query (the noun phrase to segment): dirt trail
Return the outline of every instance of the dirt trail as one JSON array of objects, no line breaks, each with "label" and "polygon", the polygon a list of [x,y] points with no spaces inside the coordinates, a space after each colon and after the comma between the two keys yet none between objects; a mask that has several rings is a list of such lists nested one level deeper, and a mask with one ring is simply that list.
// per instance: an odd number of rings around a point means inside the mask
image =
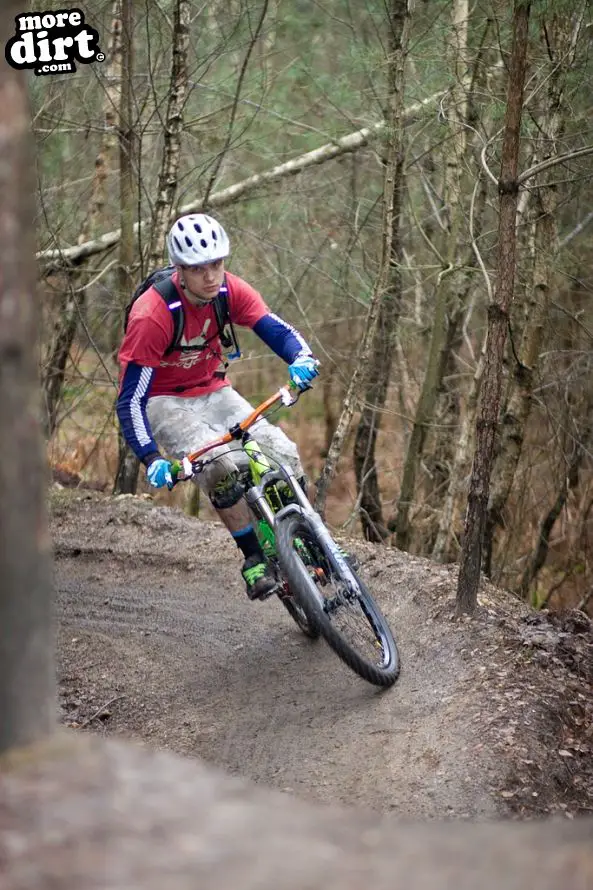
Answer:
[{"label": "dirt trail", "polygon": [[381,693],[352,674],[324,643],[305,640],[278,601],[249,603],[241,586],[238,554],[226,533],[214,523],[196,521],[179,512],[142,499],[52,490],[51,528],[54,544],[58,618],[59,673],[62,719],[69,725],[137,739],[149,745],[199,757],[230,772],[306,798],[367,807],[408,819],[493,818],[513,810],[524,815],[555,810],[568,795],[562,787],[546,796],[533,764],[541,760],[554,692],[543,702],[540,675],[564,681],[565,667],[545,671],[530,657],[513,629],[526,611],[506,594],[483,593],[480,621],[461,623],[451,621],[454,570],[359,542],[355,547],[365,576],[393,627],[401,649],[403,669],[394,688]]}]

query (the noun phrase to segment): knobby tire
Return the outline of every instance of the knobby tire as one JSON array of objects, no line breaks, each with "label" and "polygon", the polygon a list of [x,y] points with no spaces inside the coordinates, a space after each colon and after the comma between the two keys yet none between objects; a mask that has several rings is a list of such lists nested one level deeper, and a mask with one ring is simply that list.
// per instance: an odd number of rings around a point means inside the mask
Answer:
[{"label": "knobby tire", "polygon": [[[378,665],[362,654],[332,621],[331,615],[320,605],[317,584],[312,576],[311,569],[295,549],[295,540],[306,540],[308,548],[316,552],[326,574],[330,573],[329,564],[323,553],[323,548],[314,530],[306,521],[306,517],[293,514],[281,518],[275,525],[276,544],[279,563],[283,573],[296,600],[307,616],[311,625],[316,627],[333,650],[352,670],[369,683],[382,687],[389,687],[396,681],[400,670],[399,653],[390,628],[368,589],[354,571],[353,573],[360,587],[360,594],[357,599],[361,614],[370,629],[381,642],[385,664]],[[331,572],[332,579],[336,577],[336,572]]]}]

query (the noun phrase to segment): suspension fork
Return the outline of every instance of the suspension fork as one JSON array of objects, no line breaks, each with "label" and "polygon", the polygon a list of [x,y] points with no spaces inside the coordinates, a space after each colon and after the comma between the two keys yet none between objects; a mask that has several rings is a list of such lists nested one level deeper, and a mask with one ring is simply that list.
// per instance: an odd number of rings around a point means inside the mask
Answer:
[{"label": "suspension fork", "polygon": [[[277,517],[282,516],[291,507],[300,513],[304,512],[313,513],[312,508],[295,474],[290,468],[282,466],[281,469],[268,471],[259,483],[251,485],[245,496],[249,505],[273,528]],[[288,482],[297,500],[298,505],[290,505],[281,509],[275,513],[270,506],[265,494],[265,488],[272,482]]]},{"label": "suspension fork", "polygon": [[[294,472],[290,467],[282,466],[280,470],[267,473],[264,480],[259,485],[255,485],[246,493],[246,498],[249,503],[256,505],[256,509],[273,529],[278,519],[290,513],[305,514],[307,522],[315,533],[332,568],[345,583],[350,593],[356,596],[360,595],[360,588],[357,580],[348,564],[326,528],[320,515],[314,510],[300,485]],[[276,481],[288,481],[293,490],[298,503],[285,506],[276,513],[271,510],[264,493],[265,482]]]}]

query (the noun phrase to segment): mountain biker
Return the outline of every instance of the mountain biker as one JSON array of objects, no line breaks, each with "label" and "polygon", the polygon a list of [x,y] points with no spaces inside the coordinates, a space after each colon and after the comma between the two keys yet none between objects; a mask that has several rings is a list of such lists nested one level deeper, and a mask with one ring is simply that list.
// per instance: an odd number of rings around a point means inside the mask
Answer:
[{"label": "mountain biker", "polygon": [[[173,278],[184,311],[184,330],[180,348],[166,355],[171,342],[173,323],[169,306],[152,286],[133,302],[119,356],[121,371],[117,413],[126,442],[145,466],[147,481],[156,488],[172,485],[171,462],[162,456],[159,445],[174,458],[196,450],[250,414],[253,407],[235,391],[225,376],[220,337],[217,331],[213,302],[221,289],[226,288],[230,322],[253,329],[263,342],[288,364],[290,379],[303,390],[317,374],[317,362],[300,333],[268,308],[260,294],[243,279],[225,270],[225,260],[231,251],[228,236],[220,223],[206,214],[188,214],[177,219],[166,238],[170,261],[175,267]],[[237,476],[238,466],[226,449],[218,449],[210,453],[218,456],[198,474],[197,480],[243,554],[242,574],[250,600],[268,595],[277,583],[260,547]],[[304,475],[295,444],[278,428],[262,418],[252,427],[259,442],[277,460],[289,464],[300,479]]]}]

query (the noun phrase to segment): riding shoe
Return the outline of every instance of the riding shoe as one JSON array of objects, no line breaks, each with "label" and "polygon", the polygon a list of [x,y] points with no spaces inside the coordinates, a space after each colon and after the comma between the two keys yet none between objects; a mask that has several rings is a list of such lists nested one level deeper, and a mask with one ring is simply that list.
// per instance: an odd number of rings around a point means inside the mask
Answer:
[{"label": "riding shoe", "polygon": [[273,570],[269,564],[263,560],[259,554],[255,554],[245,559],[242,569],[242,575],[246,585],[247,594],[250,600],[263,599],[272,594],[277,585],[277,581],[273,574]]}]

